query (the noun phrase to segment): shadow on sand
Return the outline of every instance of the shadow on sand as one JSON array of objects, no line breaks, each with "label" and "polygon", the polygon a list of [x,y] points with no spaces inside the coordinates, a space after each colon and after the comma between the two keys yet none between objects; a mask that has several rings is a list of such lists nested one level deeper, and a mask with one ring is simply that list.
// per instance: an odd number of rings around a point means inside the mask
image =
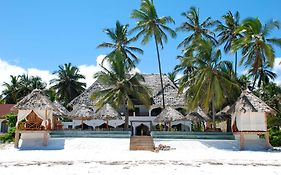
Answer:
[{"label": "shadow on sand", "polygon": [[34,139],[22,140],[20,141],[19,150],[23,150],[21,151],[28,150],[60,150],[64,149],[65,143],[65,139],[61,138],[50,138],[47,146],[43,146],[42,140],[40,139]]},{"label": "shadow on sand", "polygon": [[[237,140],[230,141],[220,140],[200,140],[200,143],[210,148],[221,149],[219,150],[237,151],[241,151],[240,148],[239,141]],[[279,149],[272,149],[274,148],[269,149],[267,148],[264,140],[262,139],[258,140],[247,140],[245,144],[245,149],[242,151],[251,151],[270,152],[281,152],[281,150]]]}]

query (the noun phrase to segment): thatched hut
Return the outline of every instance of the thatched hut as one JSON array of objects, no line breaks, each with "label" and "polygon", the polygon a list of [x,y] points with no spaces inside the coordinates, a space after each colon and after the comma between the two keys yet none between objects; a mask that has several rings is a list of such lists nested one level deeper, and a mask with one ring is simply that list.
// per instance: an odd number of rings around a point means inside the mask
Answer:
[{"label": "thatched hut", "polygon": [[100,119],[106,122],[106,127],[108,130],[108,121],[111,120],[115,120],[119,119],[122,120],[122,118],[119,114],[111,105],[107,103],[108,104],[105,104],[98,112],[97,110],[97,115],[98,119]]},{"label": "thatched hut", "polygon": [[224,109],[224,113],[232,115],[231,116],[231,124],[232,132],[240,137],[240,143],[241,149],[244,149],[245,135],[258,135],[262,134],[265,136],[266,142],[267,147],[271,147],[270,143],[269,142],[269,135],[267,131],[267,115],[274,112],[274,110],[266,104],[266,103],[256,96],[249,90],[244,90],[241,94],[237,101],[231,106]]},{"label": "thatched hut", "polygon": [[30,94],[26,96],[20,101],[12,108],[13,111],[17,111],[16,136],[15,141],[15,147],[18,147],[18,142],[20,138],[20,133],[22,138],[39,137],[43,137],[43,145],[47,145],[49,134],[49,130],[52,130],[54,127],[54,120],[53,113],[60,114],[60,110],[45,96],[41,90],[35,88]]}]

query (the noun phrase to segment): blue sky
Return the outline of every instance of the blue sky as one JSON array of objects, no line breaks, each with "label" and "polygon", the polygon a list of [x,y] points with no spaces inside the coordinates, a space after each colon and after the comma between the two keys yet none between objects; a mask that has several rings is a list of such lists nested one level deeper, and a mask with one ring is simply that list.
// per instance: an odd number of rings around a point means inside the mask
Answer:
[{"label": "blue sky", "polygon": [[[96,62],[96,58],[100,55],[108,54],[109,50],[97,49],[96,46],[103,41],[109,41],[102,30],[105,28],[113,28],[117,19],[122,23],[128,23],[132,28],[135,24],[135,20],[130,19],[130,15],[133,9],[138,9],[140,4],[140,0],[105,0],[101,1],[85,0],[81,1],[75,0],[52,0],[44,1],[32,0],[24,1],[20,0],[8,1],[1,0],[0,5],[0,63],[7,65],[11,65],[17,68],[21,68],[26,71],[32,69],[39,71],[45,71],[46,74],[52,72],[57,69],[58,65],[70,62],[75,65],[79,66],[83,65],[89,68],[95,68]],[[281,12],[280,14],[281,1],[275,0],[214,0],[210,1],[202,0],[154,0],[159,16],[171,16],[176,20],[176,25],[169,25],[174,28],[180,25],[185,20],[180,14],[193,6],[200,8],[200,16],[202,20],[209,16],[215,19],[218,19],[229,10],[234,11],[238,10],[241,15],[241,19],[248,17],[258,17],[264,22],[272,18],[281,21]],[[168,42],[161,51],[162,68],[165,73],[172,71],[177,62],[176,57],[181,51],[176,49],[177,45],[188,33],[179,33],[176,39],[169,38]],[[138,43],[134,44],[144,49],[145,55],[140,55],[141,61],[138,67],[142,72],[149,73],[158,73],[156,58],[155,47],[153,41],[144,47]],[[281,37],[281,30],[277,30],[272,33],[272,36]],[[276,48],[276,57],[281,57],[281,48]],[[232,59],[233,55],[226,55],[226,58]],[[0,78],[0,83],[5,80],[7,79]],[[280,67],[277,70],[280,78]],[[7,67],[13,73],[12,67]],[[241,67],[241,72],[245,69]]]}]

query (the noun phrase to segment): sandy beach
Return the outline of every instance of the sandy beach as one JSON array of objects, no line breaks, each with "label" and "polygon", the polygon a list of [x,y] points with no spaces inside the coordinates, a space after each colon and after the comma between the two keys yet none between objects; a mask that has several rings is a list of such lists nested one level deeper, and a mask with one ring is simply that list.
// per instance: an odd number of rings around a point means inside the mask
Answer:
[{"label": "sandy beach", "polygon": [[[0,158],[0,175],[23,174],[38,174],[42,175],[59,174],[67,175],[84,174],[179,174],[184,174],[188,173],[201,174],[245,174],[249,173],[258,174],[280,174],[281,170],[281,152],[278,150],[262,150],[257,147],[250,150],[243,151],[239,151],[239,146],[237,141],[207,140],[155,140],[155,145],[163,144],[171,146],[172,150],[168,151],[161,151],[158,153],[147,151],[129,151],[129,139],[82,138],[59,138],[50,140],[48,147],[29,145],[23,143],[22,149],[14,149],[12,145],[1,145]],[[31,148],[36,150],[30,150]]]}]

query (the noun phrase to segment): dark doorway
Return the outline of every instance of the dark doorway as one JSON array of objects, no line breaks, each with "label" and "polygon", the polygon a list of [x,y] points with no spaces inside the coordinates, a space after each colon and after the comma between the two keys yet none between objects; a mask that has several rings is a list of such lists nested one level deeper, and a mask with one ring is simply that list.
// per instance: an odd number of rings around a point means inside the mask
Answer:
[{"label": "dark doorway", "polygon": [[162,112],[162,108],[158,107],[160,108],[156,108],[151,111],[151,116],[156,116],[160,114]]},{"label": "dark doorway", "polygon": [[136,134],[134,135],[141,136],[150,136],[150,134],[149,127],[145,125],[143,123],[141,124],[140,125],[136,127]]},{"label": "dark doorway", "polygon": [[7,120],[3,120],[5,121],[1,122],[1,132],[3,133],[7,133],[8,131],[8,127]]}]

